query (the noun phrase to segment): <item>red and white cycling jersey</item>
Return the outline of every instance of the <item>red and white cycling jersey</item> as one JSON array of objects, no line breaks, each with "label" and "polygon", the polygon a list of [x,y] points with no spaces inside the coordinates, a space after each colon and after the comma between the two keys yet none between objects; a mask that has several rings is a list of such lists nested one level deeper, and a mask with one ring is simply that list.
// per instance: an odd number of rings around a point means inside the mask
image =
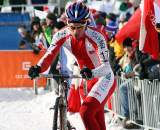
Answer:
[{"label": "red and white cycling jersey", "polygon": [[65,28],[57,32],[53,37],[52,43],[51,44],[46,53],[40,60],[37,65],[41,66],[41,72],[44,72],[49,67],[52,62],[56,57],[56,56],[59,52],[61,47],[63,46],[67,48],[75,57],[78,63],[80,68],[87,67],[92,70],[93,77],[98,78],[98,81],[94,85],[88,95],[89,96],[95,97],[100,103],[104,100],[108,93],[113,83],[114,79],[114,75],[108,60],[109,54],[105,37],[98,29],[91,27],[86,27],[85,33],[84,37],[78,40],[73,36],[71,34],[69,27],[65,27]]}]

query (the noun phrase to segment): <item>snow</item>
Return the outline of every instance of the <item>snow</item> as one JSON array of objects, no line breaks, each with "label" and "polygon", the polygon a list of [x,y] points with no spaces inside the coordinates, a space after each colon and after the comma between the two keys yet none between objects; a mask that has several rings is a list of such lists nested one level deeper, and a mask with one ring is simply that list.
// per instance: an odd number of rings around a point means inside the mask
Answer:
[{"label": "snow", "polygon": [[[53,110],[50,110],[51,107],[53,107],[56,97],[57,96],[53,93],[55,92],[50,92],[41,88],[38,89],[39,93],[40,94],[36,95],[35,96],[33,88],[0,88],[0,130],[52,130]],[[76,126],[76,130],[85,130],[82,122],[78,113],[74,114],[69,114],[68,112],[68,117],[71,123],[75,128]],[[109,130],[123,130],[121,125],[107,125]],[[111,118],[112,114],[106,114],[106,122],[108,122]]]}]

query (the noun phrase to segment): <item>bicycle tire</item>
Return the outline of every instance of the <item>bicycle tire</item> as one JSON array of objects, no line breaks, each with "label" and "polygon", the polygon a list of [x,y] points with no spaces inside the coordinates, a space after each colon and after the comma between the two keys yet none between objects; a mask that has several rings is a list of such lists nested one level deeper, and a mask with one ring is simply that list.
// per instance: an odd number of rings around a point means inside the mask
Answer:
[{"label": "bicycle tire", "polygon": [[66,112],[67,114],[66,107],[64,104],[64,98],[60,98],[60,99],[59,103],[60,101],[59,106],[59,130],[69,130],[67,124],[67,117]]},{"label": "bicycle tire", "polygon": [[75,128],[71,126],[70,122],[67,119],[67,89],[68,91],[67,87],[67,83],[65,82],[60,81],[59,86],[60,89],[61,87],[59,97],[57,97],[54,108],[53,126],[53,130],[72,130],[70,129],[74,130],[73,129],[75,130]]},{"label": "bicycle tire", "polygon": [[59,101],[60,97],[57,97],[54,107],[54,112],[53,121],[53,125],[52,130],[57,130],[58,129],[57,125],[58,126],[57,124],[58,118],[58,113],[59,105]]},{"label": "bicycle tire", "polygon": [[[59,130],[77,130],[75,129],[77,128],[73,127],[72,126],[67,118],[67,116],[66,112],[67,114],[66,107],[63,103],[60,107],[59,105],[59,118],[58,116],[59,120]],[[63,101],[63,98],[62,99]]]}]

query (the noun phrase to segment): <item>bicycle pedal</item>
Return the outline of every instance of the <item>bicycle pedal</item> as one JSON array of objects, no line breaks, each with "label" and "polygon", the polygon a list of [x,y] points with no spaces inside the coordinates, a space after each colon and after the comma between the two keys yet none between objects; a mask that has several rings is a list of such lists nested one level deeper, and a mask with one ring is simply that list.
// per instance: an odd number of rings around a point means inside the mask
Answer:
[{"label": "bicycle pedal", "polygon": [[77,128],[74,127],[70,128],[70,130],[77,130],[75,129]]},{"label": "bicycle pedal", "polygon": [[68,127],[68,130],[76,130],[76,128],[71,126],[72,127]]},{"label": "bicycle pedal", "polygon": [[50,110],[54,110],[56,107],[56,105],[54,105],[54,106],[50,108]]},{"label": "bicycle pedal", "polygon": [[68,130],[76,130],[76,128],[71,125],[69,121],[67,121],[67,124]]},{"label": "bicycle pedal", "polygon": [[49,110],[54,110],[55,108],[56,107],[53,107],[49,108]]}]

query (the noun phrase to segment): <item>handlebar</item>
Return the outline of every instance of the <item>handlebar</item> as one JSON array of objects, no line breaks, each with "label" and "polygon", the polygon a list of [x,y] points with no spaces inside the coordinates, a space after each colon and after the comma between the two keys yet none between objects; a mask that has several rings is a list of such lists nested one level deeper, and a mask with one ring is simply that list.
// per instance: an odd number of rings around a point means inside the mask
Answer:
[{"label": "handlebar", "polygon": [[[82,79],[82,77],[78,75],[69,75],[55,74],[39,74],[39,78],[38,76],[37,79],[42,77],[43,78],[56,78],[69,79],[74,79],[74,78],[78,79]],[[85,79],[84,81],[85,85],[84,86],[84,94],[87,95],[88,93],[87,88],[87,84]],[[38,94],[37,85],[36,84],[36,80],[34,80],[34,88],[37,88],[35,90],[35,94]]]},{"label": "handlebar", "polygon": [[55,74],[39,74],[39,77],[50,78],[61,78],[68,79],[79,78],[83,78],[81,76],[77,75],[69,75]]}]

